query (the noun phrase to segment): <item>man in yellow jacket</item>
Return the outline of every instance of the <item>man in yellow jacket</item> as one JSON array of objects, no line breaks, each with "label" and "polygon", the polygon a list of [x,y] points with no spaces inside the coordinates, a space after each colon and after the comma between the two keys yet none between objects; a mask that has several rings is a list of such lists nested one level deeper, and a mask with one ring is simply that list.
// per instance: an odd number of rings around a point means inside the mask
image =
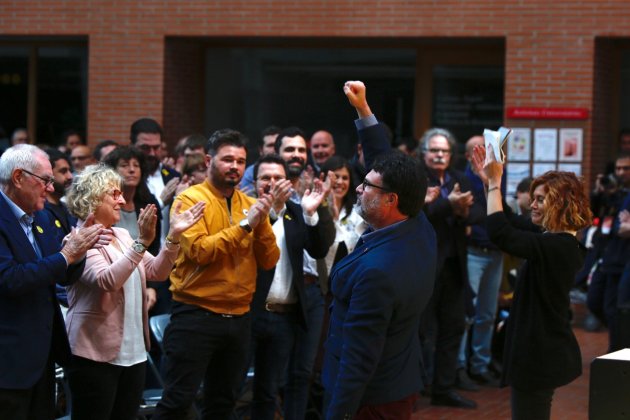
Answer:
[{"label": "man in yellow jacket", "polygon": [[257,268],[268,270],[275,266],[280,255],[268,217],[273,196],[262,193],[257,201],[236,189],[243,175],[246,162],[245,137],[237,131],[226,129],[214,132],[208,142],[206,160],[208,175],[207,180],[186,190],[175,199],[182,203],[180,212],[200,201],[207,202],[203,218],[181,238],[181,249],[171,276],[173,303],[171,320],[165,332],[164,345],[166,357],[164,372],[165,389],[154,419],[184,419],[203,380],[204,386],[203,418],[229,419],[246,369],[250,335],[250,303],[255,289]]}]

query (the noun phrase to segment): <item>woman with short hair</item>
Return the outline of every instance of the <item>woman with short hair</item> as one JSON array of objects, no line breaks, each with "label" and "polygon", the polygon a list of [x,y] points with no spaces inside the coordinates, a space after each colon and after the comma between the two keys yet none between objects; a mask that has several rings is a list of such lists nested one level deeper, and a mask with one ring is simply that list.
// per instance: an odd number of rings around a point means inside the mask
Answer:
[{"label": "woman with short hair", "polygon": [[158,208],[152,204],[140,210],[138,218],[138,235],[134,240],[126,229],[112,226],[119,222],[121,209],[125,202],[122,191],[122,178],[116,171],[104,165],[91,165],[75,178],[67,197],[68,208],[81,222],[93,213],[95,222],[113,230],[113,239],[109,245],[87,251],[84,271],[79,281],[68,287],[69,309],[66,322],[73,360],[68,372],[70,389],[72,394],[72,419],[135,419],[140,402],[145,378],[146,352],[149,348],[148,312],[146,294],[146,281],[166,279],[178,254],[180,235],[201,218],[205,204],[201,202],[180,214],[180,204],[172,211],[170,229],[165,244],[155,257],[145,250],[155,238]]}]

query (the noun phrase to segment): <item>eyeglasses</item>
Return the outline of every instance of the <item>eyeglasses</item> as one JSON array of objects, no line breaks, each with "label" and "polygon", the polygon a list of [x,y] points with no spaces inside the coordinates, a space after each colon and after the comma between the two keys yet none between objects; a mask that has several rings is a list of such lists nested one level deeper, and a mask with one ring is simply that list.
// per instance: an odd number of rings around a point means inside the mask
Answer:
[{"label": "eyeglasses", "polygon": [[115,202],[116,201],[121,197],[122,193],[119,189],[113,189],[110,191],[108,191],[108,194],[111,195]]},{"label": "eyeglasses", "polygon": [[24,172],[32,176],[37,178],[43,182],[44,182],[45,189],[46,188],[54,183],[54,181],[55,181],[53,177],[43,177],[35,174],[27,170],[23,169],[20,169]]},{"label": "eyeglasses", "polygon": [[428,151],[429,152],[433,154],[436,154],[441,152],[446,155],[450,154],[452,152],[448,149],[432,148],[429,148]]},{"label": "eyeglasses", "polygon": [[387,192],[391,192],[390,190],[384,187],[373,184],[368,181],[366,180],[368,179],[364,179],[360,185],[361,185],[364,191],[367,186],[371,187],[382,190],[382,191]]},{"label": "eyeglasses", "polygon": [[264,182],[277,181],[285,180],[287,178],[284,176],[279,175],[277,176],[261,176],[257,178],[260,181]]}]

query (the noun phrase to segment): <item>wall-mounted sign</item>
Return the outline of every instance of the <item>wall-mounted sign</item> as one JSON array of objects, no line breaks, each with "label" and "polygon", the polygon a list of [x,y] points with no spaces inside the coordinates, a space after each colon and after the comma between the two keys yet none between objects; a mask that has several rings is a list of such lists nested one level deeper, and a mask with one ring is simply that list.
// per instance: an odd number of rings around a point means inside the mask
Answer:
[{"label": "wall-mounted sign", "polygon": [[589,114],[589,110],[586,108],[555,108],[533,107],[507,107],[507,118],[516,119],[542,119],[565,120],[584,120],[588,118]]}]

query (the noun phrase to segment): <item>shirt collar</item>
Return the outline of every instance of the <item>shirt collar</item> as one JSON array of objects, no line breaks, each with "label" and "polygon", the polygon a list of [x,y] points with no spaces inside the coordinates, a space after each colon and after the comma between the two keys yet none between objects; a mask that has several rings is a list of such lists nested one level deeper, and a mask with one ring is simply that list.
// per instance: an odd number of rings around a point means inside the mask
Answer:
[{"label": "shirt collar", "polygon": [[361,237],[364,243],[378,239],[388,235],[397,228],[397,227],[409,219],[405,219],[400,221],[399,221],[380,229],[376,230],[372,230],[371,226]]},{"label": "shirt collar", "polygon": [[0,190],[0,193],[7,202],[13,214],[17,219],[21,221],[25,215],[30,219],[28,224],[32,223],[33,218],[25,212],[7,196],[4,192]]}]

